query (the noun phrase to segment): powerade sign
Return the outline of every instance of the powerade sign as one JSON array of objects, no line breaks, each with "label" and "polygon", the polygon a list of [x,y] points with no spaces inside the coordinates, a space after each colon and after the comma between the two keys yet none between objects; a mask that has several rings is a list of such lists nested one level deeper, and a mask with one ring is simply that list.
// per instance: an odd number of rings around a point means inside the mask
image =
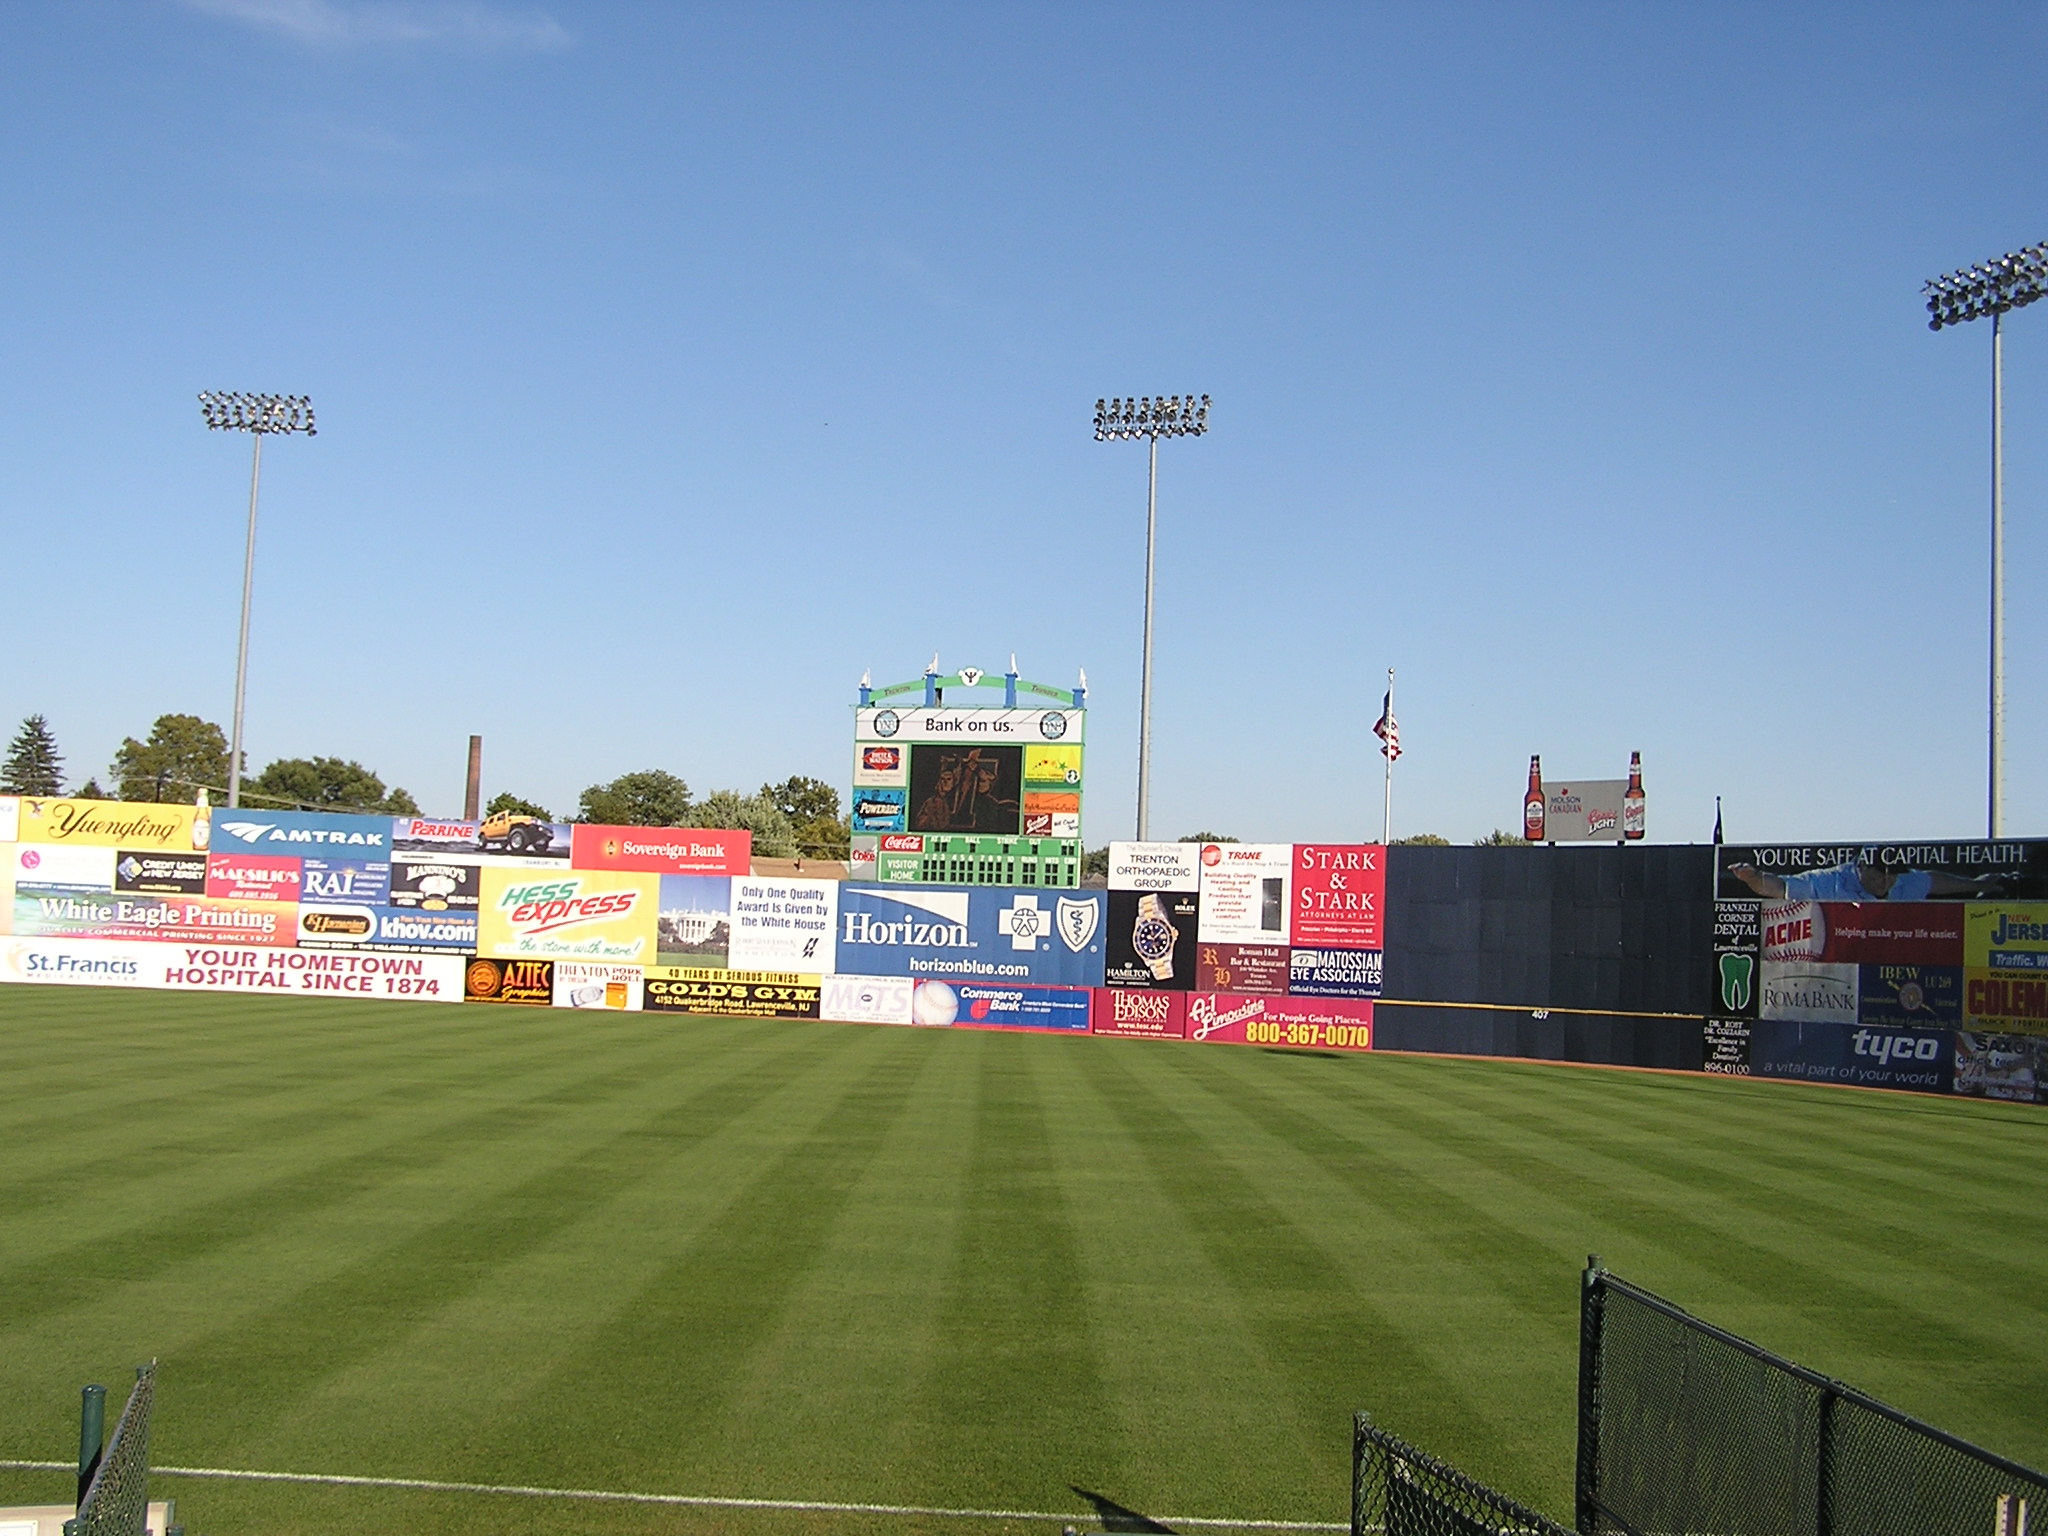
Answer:
[{"label": "powerade sign", "polygon": [[1103,985],[1106,892],[1062,892],[1054,889],[964,888],[842,885],[837,920],[838,969],[841,973],[994,982],[1027,982],[1045,986],[1089,987]]},{"label": "powerade sign", "polygon": [[209,847],[215,853],[239,852],[291,856],[323,856],[346,860],[387,861],[390,851],[392,818],[343,815],[312,812],[218,808],[212,815]]},{"label": "powerade sign", "polygon": [[1760,1021],[1751,1026],[1749,1053],[1751,1075],[1887,1088],[1946,1093],[1952,1090],[1954,1071],[1954,1033],[1948,1030],[1874,1028],[1836,1023]]}]

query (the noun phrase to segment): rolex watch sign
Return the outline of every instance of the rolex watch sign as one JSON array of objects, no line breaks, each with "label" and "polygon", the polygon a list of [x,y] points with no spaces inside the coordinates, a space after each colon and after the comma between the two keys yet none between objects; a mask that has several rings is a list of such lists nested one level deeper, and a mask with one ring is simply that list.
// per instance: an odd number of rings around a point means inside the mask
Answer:
[{"label": "rolex watch sign", "polygon": [[1201,876],[1200,847],[1194,844],[1117,842],[1111,843],[1105,981],[1108,987],[1185,991],[1195,987]]}]

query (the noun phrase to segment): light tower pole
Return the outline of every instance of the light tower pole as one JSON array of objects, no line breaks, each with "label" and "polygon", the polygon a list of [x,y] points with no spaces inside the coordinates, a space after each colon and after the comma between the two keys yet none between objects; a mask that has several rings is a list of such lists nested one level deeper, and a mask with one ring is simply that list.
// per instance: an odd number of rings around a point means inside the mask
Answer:
[{"label": "light tower pole", "polygon": [[1992,319],[1992,490],[1990,640],[1988,836],[2002,837],[2003,815],[2004,641],[2004,569],[2002,315],[2036,301],[2048,291],[2048,242],[1925,282],[1923,289],[1932,331],[1988,316]]},{"label": "light tower pole", "polygon": [[265,435],[301,433],[317,435],[310,397],[222,392],[203,392],[198,396],[208,429],[249,432],[254,440],[229,766],[228,806],[239,806],[245,692],[262,443]]},{"label": "light tower pole", "polygon": [[1097,399],[1095,415],[1096,441],[1149,440],[1148,493],[1136,835],[1138,841],[1149,840],[1149,742],[1150,736],[1157,451],[1159,437],[1201,436],[1208,430],[1209,395],[1188,396]]}]

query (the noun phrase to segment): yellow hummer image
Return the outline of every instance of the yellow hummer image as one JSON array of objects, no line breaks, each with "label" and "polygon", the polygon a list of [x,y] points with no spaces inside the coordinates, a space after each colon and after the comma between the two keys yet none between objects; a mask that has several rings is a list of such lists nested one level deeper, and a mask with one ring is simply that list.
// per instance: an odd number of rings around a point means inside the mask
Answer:
[{"label": "yellow hummer image", "polygon": [[490,851],[501,851],[517,854],[539,853],[545,851],[553,841],[553,830],[549,823],[530,815],[501,812],[491,816],[479,825],[477,836],[479,846]]}]

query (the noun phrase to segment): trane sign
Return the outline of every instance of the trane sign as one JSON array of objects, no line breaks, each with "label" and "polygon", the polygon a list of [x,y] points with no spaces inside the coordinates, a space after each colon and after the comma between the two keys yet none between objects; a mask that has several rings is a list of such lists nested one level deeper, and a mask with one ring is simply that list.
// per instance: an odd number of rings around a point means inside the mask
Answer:
[{"label": "trane sign", "polygon": [[959,948],[977,947],[968,936],[967,922],[969,898],[966,892],[928,892],[892,903],[908,909],[903,917],[893,919],[862,911],[844,911],[840,941],[845,944]]}]

